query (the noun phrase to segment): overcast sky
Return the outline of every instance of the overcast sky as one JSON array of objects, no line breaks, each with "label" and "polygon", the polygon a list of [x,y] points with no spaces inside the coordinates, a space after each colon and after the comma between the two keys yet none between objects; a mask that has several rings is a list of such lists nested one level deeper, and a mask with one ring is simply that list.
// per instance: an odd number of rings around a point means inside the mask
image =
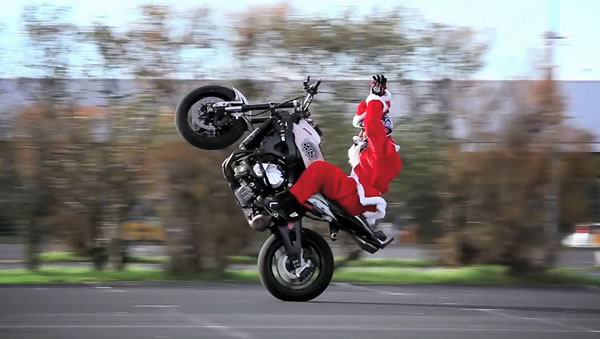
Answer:
[{"label": "overcast sky", "polygon": [[[487,30],[493,33],[492,44],[486,58],[486,66],[474,76],[479,79],[511,79],[529,75],[535,62],[540,57],[543,32],[551,27],[567,37],[557,45],[556,54],[557,74],[560,80],[600,80],[600,44],[598,44],[600,1],[596,0],[406,0],[380,0],[381,4],[391,8],[398,6],[417,9],[427,20],[456,25],[470,26],[478,30]],[[0,34],[0,39],[4,61],[0,67],[0,77],[27,76],[29,71],[25,65],[26,57],[22,51],[25,39],[19,32],[21,28],[20,14],[24,5],[49,3],[72,6],[73,10],[71,20],[78,24],[87,24],[100,18],[114,25],[126,25],[130,19],[134,8],[143,3],[168,4],[178,10],[184,11],[191,8],[207,6],[223,14],[256,5],[276,3],[281,1],[263,0],[229,0],[220,2],[203,0],[109,0],[96,1],[68,0],[41,1],[32,0],[4,0],[0,13],[0,21],[4,29]],[[291,6],[308,15],[312,14],[331,15],[352,6],[358,14],[371,12],[375,2],[362,0],[290,0]]]}]

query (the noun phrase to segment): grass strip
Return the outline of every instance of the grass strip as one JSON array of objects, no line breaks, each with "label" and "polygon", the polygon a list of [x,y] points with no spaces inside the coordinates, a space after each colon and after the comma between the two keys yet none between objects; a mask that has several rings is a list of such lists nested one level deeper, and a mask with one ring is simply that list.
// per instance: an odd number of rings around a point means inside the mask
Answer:
[{"label": "grass strip", "polygon": [[[433,267],[436,265],[433,261],[425,259],[399,258],[363,258],[365,259],[352,260],[347,263],[347,267]],[[257,258],[250,256],[231,256],[227,258],[230,264],[247,265],[255,265],[257,262]],[[344,259],[341,257],[335,257],[335,262],[340,261]]]},{"label": "grass strip", "polygon": [[[523,278],[515,278],[505,274],[505,268],[498,266],[471,266],[459,268],[439,268],[426,270],[410,268],[370,267],[351,267],[338,270],[334,275],[334,281],[346,282],[405,284],[562,284],[595,285],[600,286],[600,279],[577,273],[565,268],[555,268],[542,275]],[[196,273],[174,276],[160,269],[131,265],[122,271],[110,270],[97,271],[87,267],[43,266],[35,271],[29,271],[25,269],[12,269],[0,270],[0,283],[35,283],[58,282],[111,281],[178,280],[215,280],[258,281],[258,272],[252,269],[236,270],[231,270],[224,273]]]},{"label": "grass strip", "polygon": [[[428,259],[397,258],[367,258],[349,261],[347,266],[352,267],[432,267],[436,264]],[[40,260],[45,263],[60,262],[90,262],[92,259],[84,256],[79,256],[71,252],[61,251],[51,251],[40,254]],[[168,256],[131,256],[127,259],[129,263],[163,263],[168,261]],[[230,264],[245,265],[255,265],[258,258],[250,256],[230,256],[226,258]],[[0,263],[23,263],[19,260],[5,260]],[[336,261],[342,260],[342,257],[336,257]]]}]

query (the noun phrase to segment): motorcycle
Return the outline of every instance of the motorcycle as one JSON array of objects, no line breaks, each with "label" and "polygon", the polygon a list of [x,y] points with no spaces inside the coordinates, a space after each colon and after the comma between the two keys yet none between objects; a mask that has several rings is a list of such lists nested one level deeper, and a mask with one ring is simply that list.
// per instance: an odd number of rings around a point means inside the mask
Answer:
[{"label": "motorcycle", "polygon": [[[322,133],[316,122],[312,120],[309,108],[321,84],[320,80],[311,84],[309,76],[303,84],[304,95],[279,103],[250,104],[239,89],[213,85],[200,87],[190,92],[180,101],[175,111],[175,123],[178,133],[190,144],[198,148],[208,150],[222,149],[235,143],[247,131],[251,131],[233,152],[222,162],[222,172],[237,202],[244,212],[250,227],[257,231],[269,231],[271,234],[261,247],[258,258],[259,277],[263,285],[274,297],[286,301],[308,301],[320,295],[330,284],[334,269],[334,261],[331,249],[326,241],[316,232],[302,226],[301,218],[293,222],[283,220],[265,205],[265,198],[289,189],[304,170],[314,161],[324,160],[320,145]],[[346,231],[362,249],[372,254],[386,246],[395,239],[388,238],[380,231],[374,231],[363,216],[351,216],[334,201],[330,201],[320,193],[308,199],[303,216],[329,224],[329,239],[335,241],[340,231]]]}]

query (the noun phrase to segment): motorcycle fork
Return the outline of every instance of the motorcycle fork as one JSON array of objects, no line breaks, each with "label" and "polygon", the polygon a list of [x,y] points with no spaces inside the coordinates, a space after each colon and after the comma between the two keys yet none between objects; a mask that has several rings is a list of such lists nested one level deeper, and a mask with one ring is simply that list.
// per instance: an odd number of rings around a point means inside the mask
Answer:
[{"label": "motorcycle fork", "polygon": [[300,219],[295,221],[288,221],[285,223],[277,226],[280,234],[283,240],[285,250],[287,255],[291,260],[295,268],[300,267],[301,263],[301,255],[302,249],[301,236],[301,232],[302,224]]}]

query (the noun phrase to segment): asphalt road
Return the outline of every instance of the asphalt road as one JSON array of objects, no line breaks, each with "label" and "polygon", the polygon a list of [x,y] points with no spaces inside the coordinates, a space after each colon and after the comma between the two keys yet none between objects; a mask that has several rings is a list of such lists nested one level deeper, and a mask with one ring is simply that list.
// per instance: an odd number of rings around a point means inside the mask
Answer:
[{"label": "asphalt road", "polygon": [[242,338],[246,339],[279,338],[301,339],[340,338],[443,338],[447,339],[492,338],[600,338],[600,290],[590,288],[476,287],[357,285],[343,284],[332,285],[321,297],[309,303],[286,303],[273,299],[259,284],[223,283],[147,283],[143,284],[113,284],[10,286],[0,288],[0,339],[62,338],[111,339],[126,338]]}]

